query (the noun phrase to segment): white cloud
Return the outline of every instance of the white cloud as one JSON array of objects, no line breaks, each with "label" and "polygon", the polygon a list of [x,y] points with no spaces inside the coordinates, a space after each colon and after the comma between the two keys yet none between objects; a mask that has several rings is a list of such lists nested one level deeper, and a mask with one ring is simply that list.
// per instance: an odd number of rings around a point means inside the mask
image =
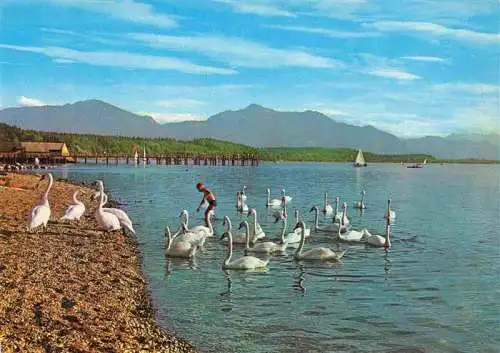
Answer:
[{"label": "white cloud", "polygon": [[431,56],[405,56],[403,57],[400,58],[402,59],[414,61],[431,62],[443,62],[445,61],[443,58]]},{"label": "white cloud", "polygon": [[488,94],[498,94],[500,90],[500,86],[496,85],[480,83],[463,83],[457,82],[459,83],[451,83],[437,84],[433,86],[433,89],[440,91],[453,91],[457,92],[458,91],[481,95]]},{"label": "white cloud", "polygon": [[207,102],[206,102],[199,100],[187,98],[178,98],[174,99],[157,101],[155,105],[165,108],[183,108],[187,109],[200,106],[207,105]]},{"label": "white cloud", "polygon": [[139,2],[132,0],[48,0],[51,2],[62,5],[69,6],[91,11],[105,14],[113,18],[126,21],[151,25],[159,27],[168,28],[175,27],[177,22],[174,16],[156,13],[152,5]]},{"label": "white cloud", "polygon": [[180,113],[158,112],[139,112],[136,114],[151,116],[157,122],[162,124],[165,123],[175,122],[190,121],[204,121],[208,119],[199,114],[189,113]]},{"label": "white cloud", "polygon": [[398,80],[414,80],[421,79],[421,77],[414,74],[394,69],[384,68],[377,68],[373,70],[368,72],[368,74],[381,77],[390,78]]},{"label": "white cloud", "polygon": [[34,107],[45,106],[48,104],[36,98],[29,98],[24,96],[20,96],[19,98],[18,96],[18,102],[21,106],[30,107]]},{"label": "white cloud", "polygon": [[376,32],[364,32],[346,31],[342,31],[325,28],[298,26],[275,25],[268,25],[265,27],[269,28],[290,31],[317,34],[329,37],[336,38],[367,38],[380,36],[380,34]]},{"label": "white cloud", "polygon": [[233,66],[240,67],[266,68],[287,67],[326,68],[334,68],[343,67],[342,63],[334,59],[324,57],[311,54],[304,51],[292,49],[279,49],[270,47],[260,43],[254,42],[239,38],[230,37],[208,36],[178,36],[158,35],[143,33],[133,33],[129,36],[134,39],[148,44],[152,46],[174,50],[182,51],[197,52],[218,61],[228,63]]},{"label": "white cloud", "polygon": [[154,70],[171,70],[193,74],[220,74],[224,75],[235,74],[236,70],[199,65],[186,61],[175,58],[160,56],[153,56],[127,52],[107,51],[98,52],[94,51],[79,51],[67,48],[57,47],[35,47],[0,44],[0,48],[36,53],[45,55],[59,61],[64,60],[65,62],[72,61],[91,65]]},{"label": "white cloud", "polygon": [[340,109],[332,108],[319,108],[318,111],[326,115],[331,117],[336,116],[349,116],[350,114]]},{"label": "white cloud", "polygon": [[236,12],[243,13],[265,16],[288,17],[297,17],[292,13],[290,12],[268,3],[251,2],[228,0],[214,0],[215,2],[227,4],[231,6]]},{"label": "white cloud", "polygon": [[500,40],[500,34],[496,33],[491,33],[477,32],[466,29],[457,29],[446,27],[441,25],[428,22],[400,21],[382,21],[380,22],[376,22],[369,24],[365,24],[365,26],[375,28],[381,31],[403,31],[424,33],[431,36],[440,36],[451,37],[456,39],[470,41],[488,43],[498,43]]}]

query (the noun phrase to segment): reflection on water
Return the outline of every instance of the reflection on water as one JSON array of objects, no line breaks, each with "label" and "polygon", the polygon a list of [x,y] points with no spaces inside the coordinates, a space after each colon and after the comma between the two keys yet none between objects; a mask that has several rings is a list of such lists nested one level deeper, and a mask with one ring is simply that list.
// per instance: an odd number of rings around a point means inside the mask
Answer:
[{"label": "reflection on water", "polygon": [[[450,352],[498,351],[498,296],[500,263],[498,259],[499,239],[499,166],[429,166],[417,171],[394,165],[371,165],[366,168],[353,168],[349,165],[331,164],[265,164],[258,168],[149,166],[145,168],[89,166],[80,169],[68,168],[59,172],[72,178],[103,179],[107,190],[115,199],[128,203],[127,210],[134,221],[145,270],[160,323],[189,339],[203,352],[386,352],[409,351]],[[279,190],[284,186],[293,199],[288,210],[290,232],[294,209],[298,208],[308,225],[312,225],[311,205],[322,205],[325,190],[351,205],[359,199],[361,189],[367,189],[366,208],[363,212],[349,212],[353,229],[368,228],[371,233],[384,234],[384,215],[389,194],[398,218],[392,228],[392,250],[386,254],[383,249],[335,243],[331,234],[313,233],[304,246],[304,250],[320,246],[347,250],[341,264],[294,261],[293,247],[280,256],[271,256],[268,272],[221,271],[227,245],[216,237],[209,239],[193,261],[165,258],[163,243],[163,230],[166,224],[176,230],[180,209],[195,210],[201,196],[193,187],[201,178],[218,196],[217,218],[230,215],[234,226],[248,217],[235,213],[235,193],[247,184],[247,204],[257,209],[259,222],[269,239],[278,241],[282,222],[274,223],[273,210],[265,207],[266,189]],[[192,227],[202,223],[202,212],[191,220]],[[222,234],[222,221],[216,220],[216,234]],[[242,247],[235,247],[234,257],[243,256]],[[332,220],[321,218],[322,226]]]}]

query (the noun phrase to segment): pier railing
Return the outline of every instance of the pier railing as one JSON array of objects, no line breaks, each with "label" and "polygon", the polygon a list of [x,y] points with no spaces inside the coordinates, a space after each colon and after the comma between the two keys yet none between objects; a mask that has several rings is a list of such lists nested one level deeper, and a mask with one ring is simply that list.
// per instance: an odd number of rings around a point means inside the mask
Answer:
[{"label": "pier railing", "polygon": [[150,154],[145,157],[141,156],[136,158],[133,155],[116,153],[72,153],[67,156],[63,156],[52,153],[47,154],[19,153],[0,153],[0,163],[33,163],[36,156],[42,164],[81,163],[87,164],[90,163],[111,165],[110,164],[124,164],[186,165],[215,166],[258,166],[260,162],[259,158],[256,154],[236,153],[193,153],[173,152],[175,153]]}]

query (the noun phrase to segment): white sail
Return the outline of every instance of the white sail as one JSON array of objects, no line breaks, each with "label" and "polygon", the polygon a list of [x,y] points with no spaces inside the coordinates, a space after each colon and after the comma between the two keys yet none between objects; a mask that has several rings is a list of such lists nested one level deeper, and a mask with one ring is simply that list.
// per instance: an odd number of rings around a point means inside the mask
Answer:
[{"label": "white sail", "polygon": [[358,153],[355,160],[355,164],[358,165],[362,165],[362,166],[366,164],[363,154],[361,150],[358,150]]}]

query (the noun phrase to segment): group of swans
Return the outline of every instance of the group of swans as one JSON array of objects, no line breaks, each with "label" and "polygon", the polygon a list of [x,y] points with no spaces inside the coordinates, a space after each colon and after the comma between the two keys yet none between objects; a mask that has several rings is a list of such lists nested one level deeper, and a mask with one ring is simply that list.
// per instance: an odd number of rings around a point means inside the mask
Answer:
[{"label": "group of swans", "polygon": [[123,210],[115,208],[106,208],[102,207],[107,203],[108,198],[104,191],[104,186],[102,180],[97,180],[96,182],[98,186],[99,197],[99,206],[95,213],[95,218],[100,228],[106,231],[112,231],[119,230],[123,228],[128,229],[131,233],[135,234],[135,231],[133,227],[132,222],[127,214]]},{"label": "group of swans", "polygon": [[[97,181],[99,189],[98,193],[100,198],[99,206],[96,211],[95,218],[100,228],[106,231],[118,230],[124,228],[135,234],[135,231],[131,221],[127,214],[122,210],[114,208],[106,208],[102,207],[107,203],[107,195],[104,194],[104,188],[102,180]],[[42,195],[40,204],[35,206],[31,211],[28,222],[28,231],[32,231],[41,226],[46,227],[51,215],[50,205],[48,200],[48,196],[53,184],[53,177],[51,173],[42,176],[41,181],[48,178],[49,182],[48,186],[44,194]],[[76,190],[72,195],[73,203],[66,207],[65,214],[58,220],[63,221],[67,220],[71,221],[75,220],[79,221],[86,211],[84,203],[77,199],[80,190]]]}]

